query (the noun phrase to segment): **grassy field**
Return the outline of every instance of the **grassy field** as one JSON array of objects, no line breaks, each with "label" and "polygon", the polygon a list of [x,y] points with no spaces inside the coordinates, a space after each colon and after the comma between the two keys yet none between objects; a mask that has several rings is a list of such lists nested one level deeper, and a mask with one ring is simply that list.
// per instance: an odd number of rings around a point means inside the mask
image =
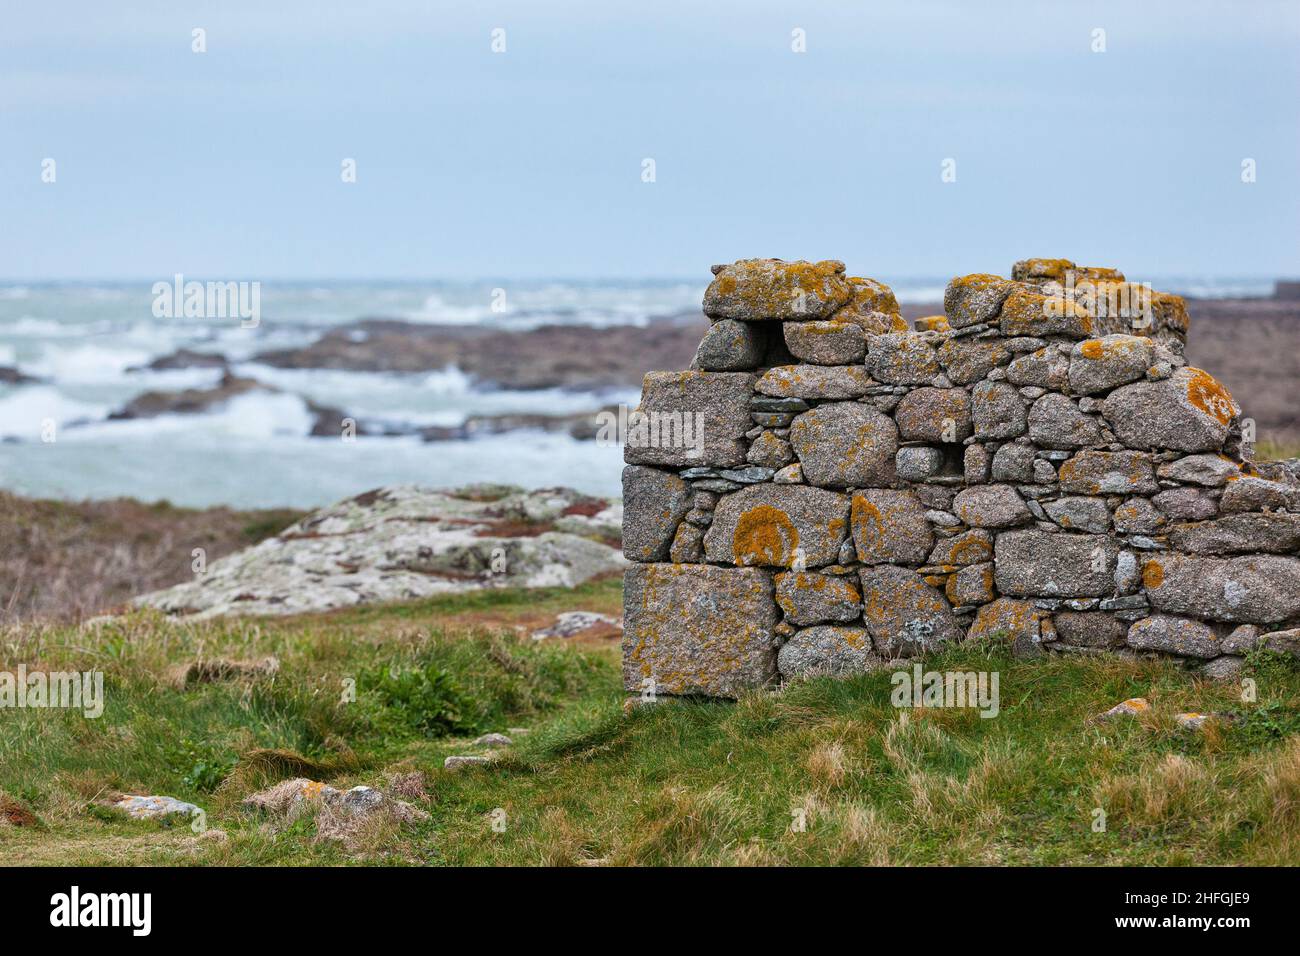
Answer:
[{"label": "grassy field", "polygon": [[[220,865],[379,864],[1179,864],[1300,862],[1300,673],[1291,661],[1260,653],[1248,665],[1259,700],[1242,704],[1239,687],[1204,683],[1174,664],[1068,657],[1016,662],[999,645],[963,646],[926,662],[927,669],[998,671],[1002,712],[991,720],[970,709],[895,709],[888,672],[844,680],[816,679],[730,703],[678,701],[625,709],[615,640],[532,642],[527,635],[565,609],[619,612],[620,582],[604,580],[572,591],[502,592],[291,619],[185,624],[144,613],[93,626],[24,627],[0,633],[0,666],[105,671],[107,707],[99,720],[56,710],[0,710],[0,800],[28,825],[0,824],[0,858],[15,864],[175,864]],[[290,822],[240,810],[242,797],[282,778],[303,775],[341,786],[378,785],[423,770],[426,790],[408,797],[429,819],[405,825],[381,818],[340,838],[324,837],[310,814]],[[198,803],[217,834],[126,818],[104,804],[116,792],[165,794]],[[271,653],[282,663],[276,675],[179,687],[175,669],[199,658],[255,659]],[[441,764],[481,732],[528,728],[488,766],[449,772]],[[1187,710],[1236,712],[1243,721],[1201,734],[1178,729],[1171,715]],[[1150,699],[1151,714],[1098,726],[1087,719],[1132,695]],[[342,702],[340,687],[354,679],[356,702]],[[1105,812],[1105,830],[1094,831],[1097,807]]]}]

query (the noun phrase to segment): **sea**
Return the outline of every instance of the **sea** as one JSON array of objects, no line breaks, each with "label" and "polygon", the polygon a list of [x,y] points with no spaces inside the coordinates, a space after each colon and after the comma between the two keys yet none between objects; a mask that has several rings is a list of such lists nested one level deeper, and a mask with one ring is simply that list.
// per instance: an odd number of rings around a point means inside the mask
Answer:
[{"label": "sea", "polygon": [[[475,382],[455,366],[414,374],[278,369],[254,359],[262,351],[308,345],[332,326],[369,318],[518,329],[561,323],[596,327],[644,323],[698,309],[705,283],[670,279],[579,281],[557,280],[521,282],[260,282],[260,319],[255,328],[237,318],[158,317],[155,282],[0,283],[0,368],[14,368],[34,382],[0,386],[0,488],[26,496],[80,500],[125,497],[197,507],[315,507],[385,484],[413,483],[437,488],[494,481],[536,488],[566,485],[591,494],[619,495],[622,449],[553,433],[524,431],[453,441],[426,442],[415,436],[312,438],[308,401],[344,409],[353,416],[415,426],[458,426],[468,415],[488,413],[580,411],[639,400],[635,388],[596,393],[510,390]],[[112,421],[109,414],[145,391],[213,387],[222,373],[216,369],[146,370],[146,364],[181,348],[223,354],[237,375],[252,377],[279,390],[245,394],[205,413]],[[1153,278],[1154,287],[1193,296],[1223,298],[1271,295],[1271,279]],[[939,302],[946,279],[918,278],[891,283],[901,302]]]}]

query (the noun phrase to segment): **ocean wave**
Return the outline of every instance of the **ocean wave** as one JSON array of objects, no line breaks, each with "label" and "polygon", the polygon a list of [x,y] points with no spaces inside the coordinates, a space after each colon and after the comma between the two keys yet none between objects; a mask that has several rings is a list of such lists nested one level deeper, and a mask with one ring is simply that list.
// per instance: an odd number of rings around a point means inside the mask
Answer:
[{"label": "ocean wave", "polygon": [[71,398],[52,385],[34,385],[16,389],[0,398],[0,438],[40,441],[47,422],[56,424],[55,441],[63,439],[62,428],[76,422],[104,419],[109,410],[107,406]]}]

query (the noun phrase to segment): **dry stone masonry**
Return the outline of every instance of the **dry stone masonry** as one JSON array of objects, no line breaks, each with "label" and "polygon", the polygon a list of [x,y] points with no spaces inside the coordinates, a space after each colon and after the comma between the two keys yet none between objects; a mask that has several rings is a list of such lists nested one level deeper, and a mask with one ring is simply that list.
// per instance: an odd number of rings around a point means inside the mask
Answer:
[{"label": "dry stone masonry", "polygon": [[1300,654],[1300,480],[1286,463],[1252,463],[1239,408],[1221,383],[1183,360],[1188,318],[1183,299],[1128,282],[1121,273],[1048,258],[1016,262],[1010,279],[984,274],[955,278],[946,289],[943,314],[906,323],[890,288],[872,279],[847,277],[843,263],[752,259],[716,267],[703,306],[712,321],[689,371],[648,373],[625,447],[624,501],[625,605],[624,672],[628,690],[727,697],[801,675],[857,672],[958,641],[988,637],[1008,641],[1017,655],[1121,652],[1178,655],[1216,677],[1230,677],[1259,642]]}]

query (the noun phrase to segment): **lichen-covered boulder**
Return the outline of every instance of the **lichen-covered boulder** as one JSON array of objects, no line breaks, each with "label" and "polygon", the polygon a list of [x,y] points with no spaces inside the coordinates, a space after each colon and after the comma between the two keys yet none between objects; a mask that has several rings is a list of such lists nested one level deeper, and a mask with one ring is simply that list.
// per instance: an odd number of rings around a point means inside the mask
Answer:
[{"label": "lichen-covered boulder", "polygon": [[972,388],[972,415],[974,434],[981,439],[1005,439],[1014,438],[1024,434],[1028,428],[1026,406],[1016,388],[1005,382],[995,381],[981,381]]},{"label": "lichen-covered boulder", "polygon": [[706,333],[697,349],[693,368],[709,371],[742,371],[755,369],[761,364],[767,347],[767,332],[759,325],[727,319],[714,322]]},{"label": "lichen-covered boulder", "polygon": [[1113,538],[1102,535],[1054,533],[1034,530],[1005,531],[997,537],[994,550],[995,576],[998,589],[1002,594],[1023,597],[1095,597],[1110,594],[1115,588],[1114,573],[1119,545]]},{"label": "lichen-covered boulder", "polygon": [[956,329],[994,321],[1008,296],[1016,287],[1014,283],[996,275],[986,274],[972,274],[951,279],[944,292],[944,308],[950,327]]},{"label": "lichen-covered boulder", "polygon": [[830,626],[808,627],[798,631],[781,648],[778,655],[778,668],[782,676],[788,678],[817,675],[830,675],[843,676],[864,672],[883,665],[884,661],[874,650],[869,632],[864,627]]},{"label": "lichen-covered boulder", "polygon": [[876,565],[860,572],[864,609],[864,619],[876,650],[885,657],[916,654],[934,650],[947,643],[958,640],[962,637],[962,630],[945,596],[937,589],[928,584],[914,571],[889,565]]},{"label": "lichen-covered boulder", "polygon": [[778,259],[746,259],[720,269],[706,291],[703,304],[704,312],[711,317],[738,319],[747,321],[820,319],[829,317],[850,300],[852,293],[842,262],[829,260],[812,263],[805,261],[786,262]]},{"label": "lichen-covered boulder", "polygon": [[1063,391],[1068,387],[1069,362],[1053,348],[1041,348],[1035,351],[1022,355],[1010,362],[1007,368],[1007,380],[1014,385],[1021,387],[1035,387]]},{"label": "lichen-covered boulder", "polygon": [[1160,611],[1213,621],[1271,624],[1283,622],[1300,615],[1300,558],[1268,555],[1221,558],[1168,553],[1149,557],[1142,565],[1142,581],[1151,604]]},{"label": "lichen-covered boulder", "polygon": [[1201,621],[1167,615],[1155,614],[1137,621],[1130,626],[1127,636],[1127,645],[1138,650],[1156,650],[1181,656],[1208,659],[1221,655],[1220,642],[1212,628]]},{"label": "lichen-covered boulder", "polygon": [[926,333],[904,332],[870,336],[868,340],[865,363],[867,370],[875,380],[890,384],[925,384],[933,380],[940,370],[935,348],[931,343],[931,336]]},{"label": "lichen-covered boulder", "polygon": [[1003,303],[998,318],[1000,331],[1007,336],[1043,336],[1060,335],[1084,340],[1092,334],[1093,320],[1087,311],[1079,304],[1063,297],[1043,295],[1018,288],[1009,294]]},{"label": "lichen-covered boulder", "polygon": [[1214,520],[1174,525],[1169,532],[1169,545],[1177,551],[1192,554],[1219,555],[1258,552],[1285,554],[1300,551],[1300,514],[1276,513],[1240,513],[1228,515]]},{"label": "lichen-covered boulder", "polygon": [[927,565],[956,567],[975,564],[993,559],[994,543],[993,535],[988,530],[976,528],[950,538],[941,539],[932,550],[926,561]]},{"label": "lichen-covered boulder", "polygon": [[790,427],[789,440],[802,465],[804,480],[810,484],[836,487],[891,485],[895,478],[895,455],[898,449],[898,429],[891,418],[875,409],[859,403],[837,402],[819,406],[798,416]]},{"label": "lichen-covered boulder", "polygon": [[1111,522],[1110,511],[1104,499],[1096,497],[1082,496],[1066,496],[1043,504],[1045,511],[1052,520],[1065,529],[1101,534],[1109,530]]},{"label": "lichen-covered boulder", "polygon": [[861,613],[861,595],[855,580],[846,577],[812,572],[786,572],[776,574],[776,599],[784,614],[785,621],[794,625],[847,622],[857,619]]},{"label": "lichen-covered boulder", "polygon": [[1068,374],[1070,389],[1077,394],[1092,394],[1105,391],[1143,378],[1152,361],[1155,346],[1151,339],[1124,334],[1114,334],[1095,339],[1089,339],[1075,344],[1071,354]]},{"label": "lichen-covered boulder", "polygon": [[1034,607],[1032,602],[1001,597],[979,608],[966,640],[975,641],[1006,640],[1010,645],[1014,656],[1021,658],[1035,657],[1043,653],[1041,645],[1041,622],[1048,614]]},{"label": "lichen-covered boulder", "polygon": [[1087,495],[1110,494],[1149,494],[1160,490],[1155,478],[1150,455],[1142,452],[1132,451],[1109,452],[1090,450],[1080,452],[1061,464],[1058,474],[1061,490],[1066,493]]},{"label": "lichen-covered boulder", "polygon": [[961,338],[948,340],[938,347],[936,354],[939,362],[950,380],[957,385],[966,385],[983,379],[991,370],[1009,360],[1012,354],[1004,340],[986,340]]},{"label": "lichen-covered boulder", "polygon": [[[851,301],[835,316],[850,321],[858,321],[869,332],[901,331],[907,328],[905,321],[901,318],[899,302],[889,286],[872,278],[860,277],[850,277]],[[888,321],[886,327],[872,327],[881,325],[881,318]]]},{"label": "lichen-covered boulder", "polygon": [[624,580],[623,672],[626,690],[671,694],[697,694],[733,698],[748,689],[765,686],[776,680],[777,639],[774,634],[779,615],[773,598],[770,572],[749,568],[723,568],[693,564],[644,564],[627,569]]},{"label": "lichen-covered boulder", "polygon": [[1101,444],[1101,425],[1095,417],[1083,413],[1069,397],[1058,393],[1048,393],[1035,401],[1028,412],[1028,433],[1031,440],[1044,447],[1054,449],[1071,449]]},{"label": "lichen-covered boulder", "polygon": [[1054,614],[1052,620],[1060,642],[1074,647],[1103,648],[1118,647],[1124,643],[1128,628],[1111,614],[1099,611],[1064,611]]},{"label": "lichen-covered boulder", "polygon": [[755,386],[755,391],[761,395],[803,399],[836,400],[857,398],[865,394],[873,383],[868,371],[863,366],[839,366],[791,365],[771,368],[761,376]]},{"label": "lichen-covered boulder", "polygon": [[750,418],[749,405],[755,378],[749,373],[686,371],[682,372],[650,372],[644,377],[641,403],[630,417],[623,457],[626,463],[678,467],[702,466],[733,467],[744,464],[746,452],[745,434],[754,426]]},{"label": "lichen-covered boulder", "polygon": [[953,501],[953,512],[970,527],[995,528],[1005,528],[1031,522],[1032,516],[1020,494],[1011,485],[992,484],[970,487],[958,492]]},{"label": "lichen-covered boulder", "polygon": [[979,605],[992,601],[996,596],[995,583],[992,562],[985,562],[961,568],[949,576],[944,589],[946,597],[955,606]]},{"label": "lichen-covered boulder", "polygon": [[1220,511],[1225,514],[1267,510],[1300,511],[1300,484],[1273,480],[1255,476],[1245,475],[1228,481],[1219,502]]},{"label": "lichen-covered boulder", "polygon": [[1160,465],[1158,471],[1159,477],[1213,488],[1223,486],[1229,479],[1241,476],[1241,465],[1220,454],[1196,454],[1183,457]]},{"label": "lichen-covered boulder", "polygon": [[786,322],[783,327],[785,343],[791,354],[802,361],[824,366],[848,365],[862,362],[866,351],[866,333],[861,325],[842,319],[826,321]]},{"label": "lichen-covered boulder", "polygon": [[913,390],[902,398],[892,414],[901,440],[952,443],[962,441],[972,434],[970,395],[964,388],[921,387]]},{"label": "lichen-covered boulder", "polygon": [[752,443],[747,454],[747,463],[757,466],[778,469],[783,467],[794,460],[794,453],[788,441],[777,436],[771,431],[765,430]]},{"label": "lichen-covered boulder", "polygon": [[1102,413],[1120,442],[1132,448],[1153,448],[1192,452],[1220,451],[1227,438],[1231,422],[1240,410],[1226,389],[1208,373],[1189,366],[1177,370],[1170,378],[1155,382],[1140,382],[1118,388],[1107,397],[1102,407]]},{"label": "lichen-covered boulder", "polygon": [[850,519],[852,536],[858,560],[868,564],[885,563],[922,563],[933,545],[934,537],[923,505],[914,493],[908,491],[867,487],[852,496]]},{"label": "lichen-covered boulder", "polygon": [[722,497],[715,508],[713,520],[705,536],[705,557],[711,563],[792,568],[800,570],[833,564],[837,561],[841,544],[847,537],[849,502],[844,494],[805,485],[756,484]]},{"label": "lichen-covered boulder", "polygon": [[1014,263],[1012,269],[1012,279],[1018,281],[1029,281],[1049,279],[1064,280],[1068,272],[1074,271],[1078,268],[1073,261],[1062,258],[1028,258]]},{"label": "lichen-covered boulder", "polygon": [[692,506],[693,493],[689,485],[674,473],[644,466],[629,465],[624,468],[622,476],[623,504],[623,553],[629,560],[646,562],[666,560],[678,526]]}]

